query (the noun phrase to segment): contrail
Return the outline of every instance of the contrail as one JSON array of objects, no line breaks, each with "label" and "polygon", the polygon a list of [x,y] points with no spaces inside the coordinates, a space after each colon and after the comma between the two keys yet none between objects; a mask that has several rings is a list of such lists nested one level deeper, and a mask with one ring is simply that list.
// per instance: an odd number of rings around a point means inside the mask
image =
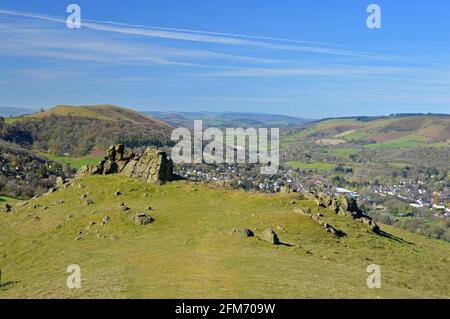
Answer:
[{"label": "contrail", "polygon": [[[358,57],[374,59],[405,60],[411,60],[411,57],[396,56],[331,48],[314,46],[312,44],[320,44],[305,41],[259,36],[223,33],[194,30],[169,28],[150,26],[143,26],[120,23],[84,19],[82,23],[82,27],[98,31],[110,32],[123,34],[134,35],[157,38],[162,38],[185,41],[209,43],[214,44],[241,46],[248,46],[266,49],[285,50],[312,53]],[[38,14],[23,12],[0,9],[0,13],[13,16],[18,16],[59,23],[67,23],[64,18]],[[284,44],[269,42],[257,41],[262,40],[283,42],[291,44]],[[291,45],[293,43],[304,45]],[[321,43],[320,45],[330,45]]]}]

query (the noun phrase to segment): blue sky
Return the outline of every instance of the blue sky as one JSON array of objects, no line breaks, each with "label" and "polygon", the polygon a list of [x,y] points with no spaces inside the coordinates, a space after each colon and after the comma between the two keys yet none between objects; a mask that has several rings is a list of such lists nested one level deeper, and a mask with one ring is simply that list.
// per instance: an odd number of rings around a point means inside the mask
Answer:
[{"label": "blue sky", "polygon": [[[450,4],[447,0],[421,1],[332,1],[218,0],[150,1],[132,0],[122,1],[0,0],[0,106],[24,108],[47,108],[57,104],[115,104],[140,110],[209,111],[235,111],[276,113],[312,118],[357,115],[372,115],[411,112],[450,113]],[[81,6],[82,29],[68,29],[65,22],[67,17],[66,8],[72,2]],[[366,8],[372,2],[381,6],[382,29],[368,29]]]}]

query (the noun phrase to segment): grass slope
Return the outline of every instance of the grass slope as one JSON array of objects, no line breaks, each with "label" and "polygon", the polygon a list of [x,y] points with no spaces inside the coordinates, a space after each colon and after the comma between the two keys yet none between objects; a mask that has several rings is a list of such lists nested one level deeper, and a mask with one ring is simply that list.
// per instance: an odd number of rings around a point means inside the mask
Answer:
[{"label": "grass slope", "polygon": [[[362,224],[318,208],[311,201],[296,199],[288,195],[253,194],[178,181],[159,187],[116,176],[97,176],[74,181],[71,187],[42,197],[21,208],[15,208],[12,214],[0,213],[0,266],[3,274],[0,298],[36,297],[41,298],[77,298],[81,297],[146,298],[288,298],[311,297],[399,298],[418,297],[450,297],[449,282],[449,269],[450,247],[448,243],[428,239],[388,227],[382,228],[396,237],[385,237],[366,232]],[[348,235],[338,239],[310,220],[293,212],[295,206],[309,207],[324,214],[327,221]],[[267,228],[273,228],[279,235],[282,242],[293,245],[271,245],[256,238],[237,238],[230,235],[231,228],[249,227],[259,234]],[[81,266],[82,289],[69,290],[66,286],[66,267],[69,263]],[[373,263],[380,265],[382,273],[382,289],[368,289],[366,267]],[[152,205],[155,222],[145,226],[136,226],[129,221],[128,215],[145,210]],[[132,209],[127,214],[118,209],[121,201]],[[84,193],[95,203],[88,207],[81,198]],[[111,216],[111,222],[101,227],[100,223],[105,215]],[[81,240],[74,240],[80,231],[86,232]],[[117,198],[112,194],[119,189],[123,194]],[[113,233],[118,240],[108,239]],[[56,204],[63,198],[64,204]]]}]

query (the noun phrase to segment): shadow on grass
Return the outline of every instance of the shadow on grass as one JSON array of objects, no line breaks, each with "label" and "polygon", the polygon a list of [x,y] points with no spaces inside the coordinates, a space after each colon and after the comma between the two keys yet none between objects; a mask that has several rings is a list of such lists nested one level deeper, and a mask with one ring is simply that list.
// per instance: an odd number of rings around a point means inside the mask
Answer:
[{"label": "shadow on grass", "polygon": [[409,244],[413,245],[413,243],[411,242],[409,242],[401,238],[388,233],[381,230],[376,233],[381,236],[382,236],[391,240],[393,240],[397,242],[405,244]]}]

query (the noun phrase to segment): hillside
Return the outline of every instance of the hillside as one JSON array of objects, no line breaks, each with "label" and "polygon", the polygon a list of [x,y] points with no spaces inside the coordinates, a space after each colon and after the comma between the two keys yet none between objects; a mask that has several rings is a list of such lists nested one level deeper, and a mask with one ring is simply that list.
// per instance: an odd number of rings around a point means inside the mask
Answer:
[{"label": "hillside", "polygon": [[[362,223],[335,214],[298,195],[254,194],[224,189],[211,185],[195,184],[184,181],[171,182],[161,187],[114,175],[85,177],[43,197],[15,205],[11,213],[0,212],[0,267],[2,271],[0,298],[75,298],[80,297],[145,298],[297,298],[316,297],[391,298],[432,297],[449,298],[448,280],[450,245],[442,241],[431,240],[387,226],[381,228],[391,235],[382,236],[367,231]],[[281,245],[274,245],[254,237],[242,238],[230,235],[234,228],[251,228],[258,237],[265,229],[272,228],[280,237]],[[294,212],[295,207],[308,207],[315,213],[320,212],[325,220],[346,234],[338,238],[310,219]],[[82,289],[69,290],[66,286],[66,267],[69,263],[81,266]],[[368,289],[366,267],[372,263],[381,266],[382,289]],[[147,225],[134,225],[129,218],[140,211],[149,213],[155,220]]]},{"label": "hillside", "polygon": [[308,120],[300,118],[289,116],[274,114],[239,112],[158,112],[154,111],[145,113],[176,126],[189,127],[193,127],[193,120],[202,120],[204,127],[277,127],[282,128],[300,125],[308,122]]},{"label": "hillside", "polygon": [[410,116],[397,116],[377,118],[359,118],[337,119],[325,120],[313,123],[306,127],[302,133],[302,137],[307,138],[315,138],[317,143],[328,144],[333,145],[351,143],[352,142],[372,147],[389,148],[410,148],[429,145],[434,146],[439,146],[450,145],[450,115],[412,115]]},{"label": "hillside", "polygon": [[72,106],[60,105],[46,111],[7,120],[6,124],[18,131],[27,133],[31,136],[32,142],[17,140],[7,140],[11,142],[30,144],[35,148],[41,151],[60,155],[64,154],[78,157],[86,155],[94,149],[105,149],[109,144],[122,143],[130,147],[152,146],[161,146],[170,144],[171,126],[161,121],[136,112],[132,110],[110,105],[88,106]]},{"label": "hillside", "polygon": [[[307,124],[296,129],[292,129],[282,137],[282,147],[289,153],[303,155],[307,153],[313,158],[320,161],[324,161],[332,155],[345,161],[351,156],[355,162],[366,162],[383,163],[390,162],[417,165],[435,166],[443,168],[447,167],[450,160],[450,115],[397,115],[391,116],[370,118],[370,117],[327,119]],[[437,151],[440,156],[435,156]],[[303,152],[298,153],[301,148]]]}]

